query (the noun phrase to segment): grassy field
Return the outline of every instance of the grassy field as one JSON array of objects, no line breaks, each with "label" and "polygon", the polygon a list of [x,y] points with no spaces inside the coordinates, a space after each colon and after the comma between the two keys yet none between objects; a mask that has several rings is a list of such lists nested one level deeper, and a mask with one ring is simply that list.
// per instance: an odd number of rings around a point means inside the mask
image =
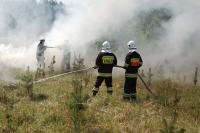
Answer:
[{"label": "grassy field", "polygon": [[105,85],[102,84],[100,91],[96,97],[90,100],[91,92],[96,77],[95,74],[85,74],[62,76],[54,79],[50,79],[44,82],[33,84],[33,88],[28,91],[26,86],[23,85],[27,83],[22,82],[14,89],[5,89],[6,82],[0,82],[0,132],[33,133],[104,133],[182,133],[200,133],[200,86],[187,83],[176,83],[169,79],[165,79],[152,82],[151,89],[157,97],[152,97],[146,89],[142,82],[138,78],[137,92],[138,99],[137,102],[126,101],[122,101],[124,80],[123,75],[113,79],[113,86],[114,92],[112,96],[107,95]]}]

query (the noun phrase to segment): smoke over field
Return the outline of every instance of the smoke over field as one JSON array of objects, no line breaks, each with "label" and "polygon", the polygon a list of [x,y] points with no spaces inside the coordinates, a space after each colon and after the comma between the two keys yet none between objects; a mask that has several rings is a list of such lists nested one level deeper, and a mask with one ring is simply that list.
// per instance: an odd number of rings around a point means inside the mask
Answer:
[{"label": "smoke over field", "polygon": [[[23,68],[30,66],[31,69],[35,70],[37,65],[35,56],[36,52],[36,48],[39,41],[40,37],[45,37],[47,46],[57,46],[62,44],[65,40],[69,40],[76,54],[81,54],[89,64],[90,66],[94,65],[94,59],[99,51],[98,47],[93,45],[98,41],[111,40],[111,44],[119,60],[119,65],[122,65],[127,51],[126,43],[132,39],[136,41],[139,53],[140,53],[144,61],[143,69],[147,70],[150,66],[154,70],[161,67],[167,71],[171,72],[172,70],[184,74],[188,73],[193,74],[196,66],[197,68],[200,64],[198,60],[198,55],[200,48],[199,42],[200,32],[200,26],[199,28],[200,18],[199,14],[200,10],[200,2],[197,0],[169,1],[165,0],[161,1],[157,0],[125,0],[108,0],[94,0],[76,1],[64,0],[61,2],[47,1],[22,0],[8,1],[0,0],[0,15],[1,19],[0,24],[0,63],[9,66]],[[56,56],[58,68],[62,55],[58,49],[48,49],[45,54],[47,64],[55,54]],[[88,55],[88,50],[93,49],[94,53],[90,52]]]}]

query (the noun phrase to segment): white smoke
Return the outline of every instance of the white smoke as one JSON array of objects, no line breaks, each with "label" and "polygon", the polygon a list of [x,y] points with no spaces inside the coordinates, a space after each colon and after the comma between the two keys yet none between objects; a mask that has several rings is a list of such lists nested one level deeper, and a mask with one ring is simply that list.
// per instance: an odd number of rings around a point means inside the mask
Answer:
[{"label": "white smoke", "polygon": [[[199,25],[200,21],[200,17],[198,14],[200,10],[200,2],[197,0],[170,1],[166,0],[161,1],[157,0],[102,0],[83,0],[85,1],[78,0],[74,1],[66,0],[61,0],[67,5],[66,7],[67,15],[63,14],[56,16],[56,20],[52,28],[48,29],[48,24],[43,23],[41,27],[42,18],[36,18],[35,22],[31,17],[31,21],[27,21],[28,18],[22,20],[19,13],[14,19],[22,26],[16,27],[15,34],[9,31],[9,28],[5,21],[0,21],[0,34],[3,35],[2,31],[6,31],[4,38],[8,37],[8,41],[10,36],[14,38],[14,40],[20,40],[27,42],[22,45],[13,43],[5,44],[1,44],[0,54],[1,54],[0,62],[3,62],[9,65],[15,64],[15,66],[25,68],[30,64],[32,69],[35,69],[37,65],[35,55],[38,38],[41,34],[45,34],[45,37],[47,45],[58,46],[66,40],[69,40],[76,54],[81,54],[89,62],[88,66],[94,65],[94,61],[96,55],[92,55],[87,51],[87,47],[97,39],[104,37],[106,39],[111,37],[116,40],[117,47],[116,54],[119,60],[119,65],[122,65],[127,52],[126,43],[133,38],[137,42],[138,51],[141,55],[144,61],[143,69],[147,70],[151,67],[153,71],[160,65],[170,70],[175,68],[178,72],[180,69],[183,73],[188,72],[193,74],[196,67],[200,66],[200,62],[197,60],[200,47],[198,43],[200,35],[200,29]],[[138,38],[142,37],[138,33],[138,29],[137,28],[141,26],[139,21],[138,14],[143,15],[142,13],[152,11],[150,10],[165,8],[171,12],[172,16],[168,21],[161,23],[160,28],[162,28],[165,34],[160,34],[159,38],[148,41],[140,41]],[[54,54],[58,60],[61,58],[60,52],[55,49],[48,49],[45,54],[48,62]],[[8,10],[7,6],[3,5],[0,9],[0,16],[2,20],[6,18],[5,14]],[[27,9],[27,4],[25,3],[20,8],[23,11]],[[17,6],[11,10],[17,13],[20,6]],[[42,12],[44,15],[49,13],[40,10],[36,12]],[[44,26],[43,30],[39,29]],[[29,46],[26,47],[28,42]],[[154,29],[155,31],[160,29]]]}]

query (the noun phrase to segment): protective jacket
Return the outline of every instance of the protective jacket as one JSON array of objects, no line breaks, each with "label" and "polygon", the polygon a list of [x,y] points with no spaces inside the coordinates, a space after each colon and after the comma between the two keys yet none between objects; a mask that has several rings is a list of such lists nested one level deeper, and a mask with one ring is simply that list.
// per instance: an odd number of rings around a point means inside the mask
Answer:
[{"label": "protective jacket", "polygon": [[44,59],[44,53],[45,51],[48,47],[44,45],[40,44],[38,44],[36,56],[38,62],[37,67],[40,68],[44,69],[45,65],[44,61],[45,57]]},{"label": "protective jacket", "polygon": [[97,76],[106,77],[110,77],[112,76],[112,72],[113,66],[117,65],[117,60],[116,56],[112,53],[104,52],[100,52],[96,59],[96,63],[95,63],[98,68],[98,72]]},{"label": "protective jacket", "polygon": [[70,66],[71,52],[71,47],[68,46],[70,45],[64,44],[60,46],[59,49],[62,50],[63,56],[61,63],[61,67],[63,71],[68,72],[70,71]]},{"label": "protective jacket", "polygon": [[125,77],[128,78],[137,78],[138,71],[138,67],[139,69],[142,65],[143,61],[140,55],[140,54],[135,51],[133,52],[129,52],[126,57],[125,60],[124,68],[126,69],[125,73]]},{"label": "protective jacket", "polygon": [[44,52],[47,48],[47,46],[39,44],[37,48],[37,56],[36,54],[37,57],[44,56]]}]

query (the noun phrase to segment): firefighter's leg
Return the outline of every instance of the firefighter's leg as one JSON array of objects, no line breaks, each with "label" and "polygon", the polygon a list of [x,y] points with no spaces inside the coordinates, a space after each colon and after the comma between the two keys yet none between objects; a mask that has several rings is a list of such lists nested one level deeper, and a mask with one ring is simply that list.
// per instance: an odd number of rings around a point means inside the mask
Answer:
[{"label": "firefighter's leg", "polygon": [[44,57],[43,56],[39,56],[37,57],[38,65],[37,63],[37,68],[44,69]]},{"label": "firefighter's leg", "polygon": [[44,56],[41,56],[40,59],[41,69],[45,70],[43,69],[45,69],[45,65],[44,60],[45,59]]},{"label": "firefighter's leg", "polygon": [[105,83],[107,87],[107,93],[111,95],[112,95],[113,91],[112,86],[112,77],[106,77],[105,79]]},{"label": "firefighter's leg", "polygon": [[69,72],[70,70],[70,54],[68,54],[66,58],[66,71]]},{"label": "firefighter's leg", "polygon": [[37,56],[37,68],[41,68],[41,56]]},{"label": "firefighter's leg", "polygon": [[130,100],[130,88],[129,90],[130,86],[129,88],[131,82],[130,78],[125,78],[124,89],[124,94],[123,99],[126,100]]},{"label": "firefighter's leg", "polygon": [[66,72],[70,72],[70,63],[68,61],[66,64]]},{"label": "firefighter's leg", "polygon": [[64,57],[61,62],[61,71],[64,72],[65,72],[65,65],[66,65],[64,61]]},{"label": "firefighter's leg", "polygon": [[101,85],[104,79],[104,77],[97,76],[97,77],[93,90],[92,88],[93,96],[96,96],[97,92],[98,94],[99,88]]},{"label": "firefighter's leg", "polygon": [[137,78],[133,78],[131,79],[132,81],[130,86],[130,90],[131,100],[136,100],[136,90]]}]

